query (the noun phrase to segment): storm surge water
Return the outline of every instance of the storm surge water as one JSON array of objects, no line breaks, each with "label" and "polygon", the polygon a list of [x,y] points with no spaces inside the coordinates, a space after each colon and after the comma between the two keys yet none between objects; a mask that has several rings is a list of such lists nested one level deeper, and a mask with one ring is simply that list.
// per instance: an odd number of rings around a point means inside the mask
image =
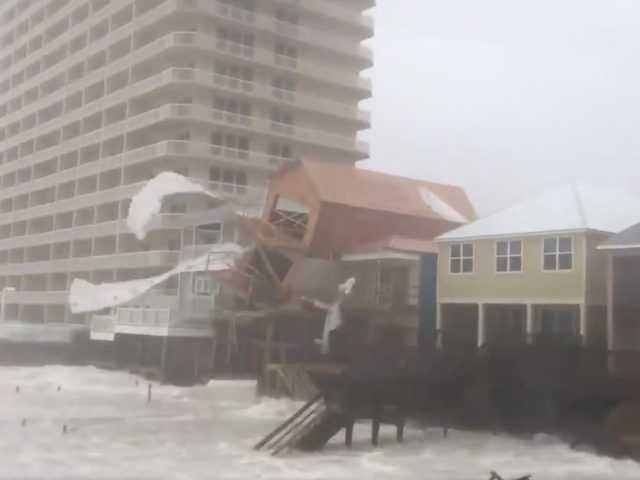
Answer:
[{"label": "storm surge water", "polygon": [[542,435],[528,441],[495,435],[452,431],[446,439],[436,430],[407,429],[405,444],[396,444],[393,428],[382,430],[380,447],[369,446],[369,424],[356,426],[354,445],[350,450],[342,445],[343,438],[340,434],[321,452],[313,454],[291,453],[278,458],[252,451],[253,444],[296,409],[298,404],[285,400],[255,399],[254,383],[249,381],[213,381],[207,386],[188,388],[154,385],[152,401],[147,403],[147,384],[126,373],[103,371],[88,367],[52,367],[38,368],[0,368],[0,479],[162,479],[183,480],[263,479],[286,480],[376,479],[485,480],[490,470],[496,470],[507,478],[530,473],[534,480],[579,479],[640,479],[640,465],[628,460],[615,460],[585,452],[574,451],[554,438]]}]

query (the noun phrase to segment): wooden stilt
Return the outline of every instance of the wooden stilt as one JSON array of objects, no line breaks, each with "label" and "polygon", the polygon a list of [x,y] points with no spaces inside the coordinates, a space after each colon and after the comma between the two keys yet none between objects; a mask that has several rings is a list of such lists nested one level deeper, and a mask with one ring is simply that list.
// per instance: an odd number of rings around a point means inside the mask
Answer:
[{"label": "wooden stilt", "polygon": [[209,364],[210,371],[210,375],[213,376],[215,371],[216,357],[218,341],[218,334],[217,329],[212,340],[211,349],[210,366]]},{"label": "wooden stilt", "polygon": [[168,344],[169,340],[168,336],[164,336],[162,342],[161,360],[160,367],[160,378],[163,383],[166,381],[166,372],[168,356]]},{"label": "wooden stilt", "polygon": [[380,424],[381,423],[380,412],[380,404],[378,398],[373,398],[372,421],[372,428],[371,441],[372,445],[377,446],[378,444]]},{"label": "wooden stilt", "polygon": [[348,448],[352,445],[353,435],[354,426],[355,422],[353,415],[349,414],[346,421],[345,426],[345,444]]},{"label": "wooden stilt", "polygon": [[404,430],[406,420],[405,416],[404,411],[401,410],[398,412],[398,416],[396,424],[396,434],[397,442],[401,443],[403,442]]},{"label": "wooden stilt", "polygon": [[266,371],[266,367],[271,361],[272,348],[274,329],[274,323],[272,319],[268,319],[266,325],[265,334],[265,338],[263,346],[263,371]]}]

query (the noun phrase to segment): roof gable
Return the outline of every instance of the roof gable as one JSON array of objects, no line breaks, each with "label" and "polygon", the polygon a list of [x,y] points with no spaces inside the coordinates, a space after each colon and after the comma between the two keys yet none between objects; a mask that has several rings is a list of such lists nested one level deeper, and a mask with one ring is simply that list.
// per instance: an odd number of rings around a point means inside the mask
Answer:
[{"label": "roof gable", "polygon": [[523,201],[451,231],[439,237],[439,241],[489,237],[498,237],[552,232],[592,230],[616,233],[640,220],[640,199],[624,191],[584,184],[566,185]]}]

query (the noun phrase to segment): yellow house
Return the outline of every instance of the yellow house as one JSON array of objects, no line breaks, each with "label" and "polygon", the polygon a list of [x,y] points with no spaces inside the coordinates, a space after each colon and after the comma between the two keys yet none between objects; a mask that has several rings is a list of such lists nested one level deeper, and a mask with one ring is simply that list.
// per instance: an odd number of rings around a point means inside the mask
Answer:
[{"label": "yellow house", "polygon": [[603,240],[640,220],[640,199],[625,192],[588,185],[569,185],[542,194],[458,228],[437,238],[439,248],[437,317],[438,343],[444,349],[468,349],[485,344],[531,342],[579,342],[606,346],[607,307],[606,256],[596,248]]}]

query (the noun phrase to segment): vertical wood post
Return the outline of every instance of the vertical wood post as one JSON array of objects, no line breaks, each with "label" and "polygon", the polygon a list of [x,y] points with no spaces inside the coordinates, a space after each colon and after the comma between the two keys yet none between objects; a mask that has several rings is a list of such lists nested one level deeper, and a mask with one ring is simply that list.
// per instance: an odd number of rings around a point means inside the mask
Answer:
[{"label": "vertical wood post", "polygon": [[398,410],[398,416],[396,426],[396,434],[397,442],[401,443],[403,442],[403,438],[404,430],[406,419],[404,410],[400,407]]},{"label": "vertical wood post", "polygon": [[216,358],[218,339],[218,332],[216,328],[212,341],[211,348],[210,367],[209,365],[211,377],[212,376],[213,376],[215,369]]},{"label": "vertical wood post", "polygon": [[372,423],[371,442],[373,446],[377,446],[378,444],[380,424],[380,402],[376,393],[371,401],[373,402],[372,409]]},{"label": "vertical wood post", "polygon": [[346,420],[345,427],[345,445],[349,447],[352,445],[354,425],[355,421],[353,415],[349,414]]},{"label": "vertical wood post", "polygon": [[274,328],[274,323],[273,319],[268,319],[266,324],[265,333],[265,339],[263,345],[263,371],[266,371],[267,364],[271,363],[271,357],[273,340]]},{"label": "vertical wood post", "polygon": [[147,398],[147,402],[150,402],[152,397],[152,385],[150,382],[148,385]]},{"label": "vertical wood post", "polygon": [[166,381],[166,373],[168,354],[168,344],[169,340],[168,336],[164,336],[162,339],[161,361],[160,364],[160,378],[163,383]]}]

